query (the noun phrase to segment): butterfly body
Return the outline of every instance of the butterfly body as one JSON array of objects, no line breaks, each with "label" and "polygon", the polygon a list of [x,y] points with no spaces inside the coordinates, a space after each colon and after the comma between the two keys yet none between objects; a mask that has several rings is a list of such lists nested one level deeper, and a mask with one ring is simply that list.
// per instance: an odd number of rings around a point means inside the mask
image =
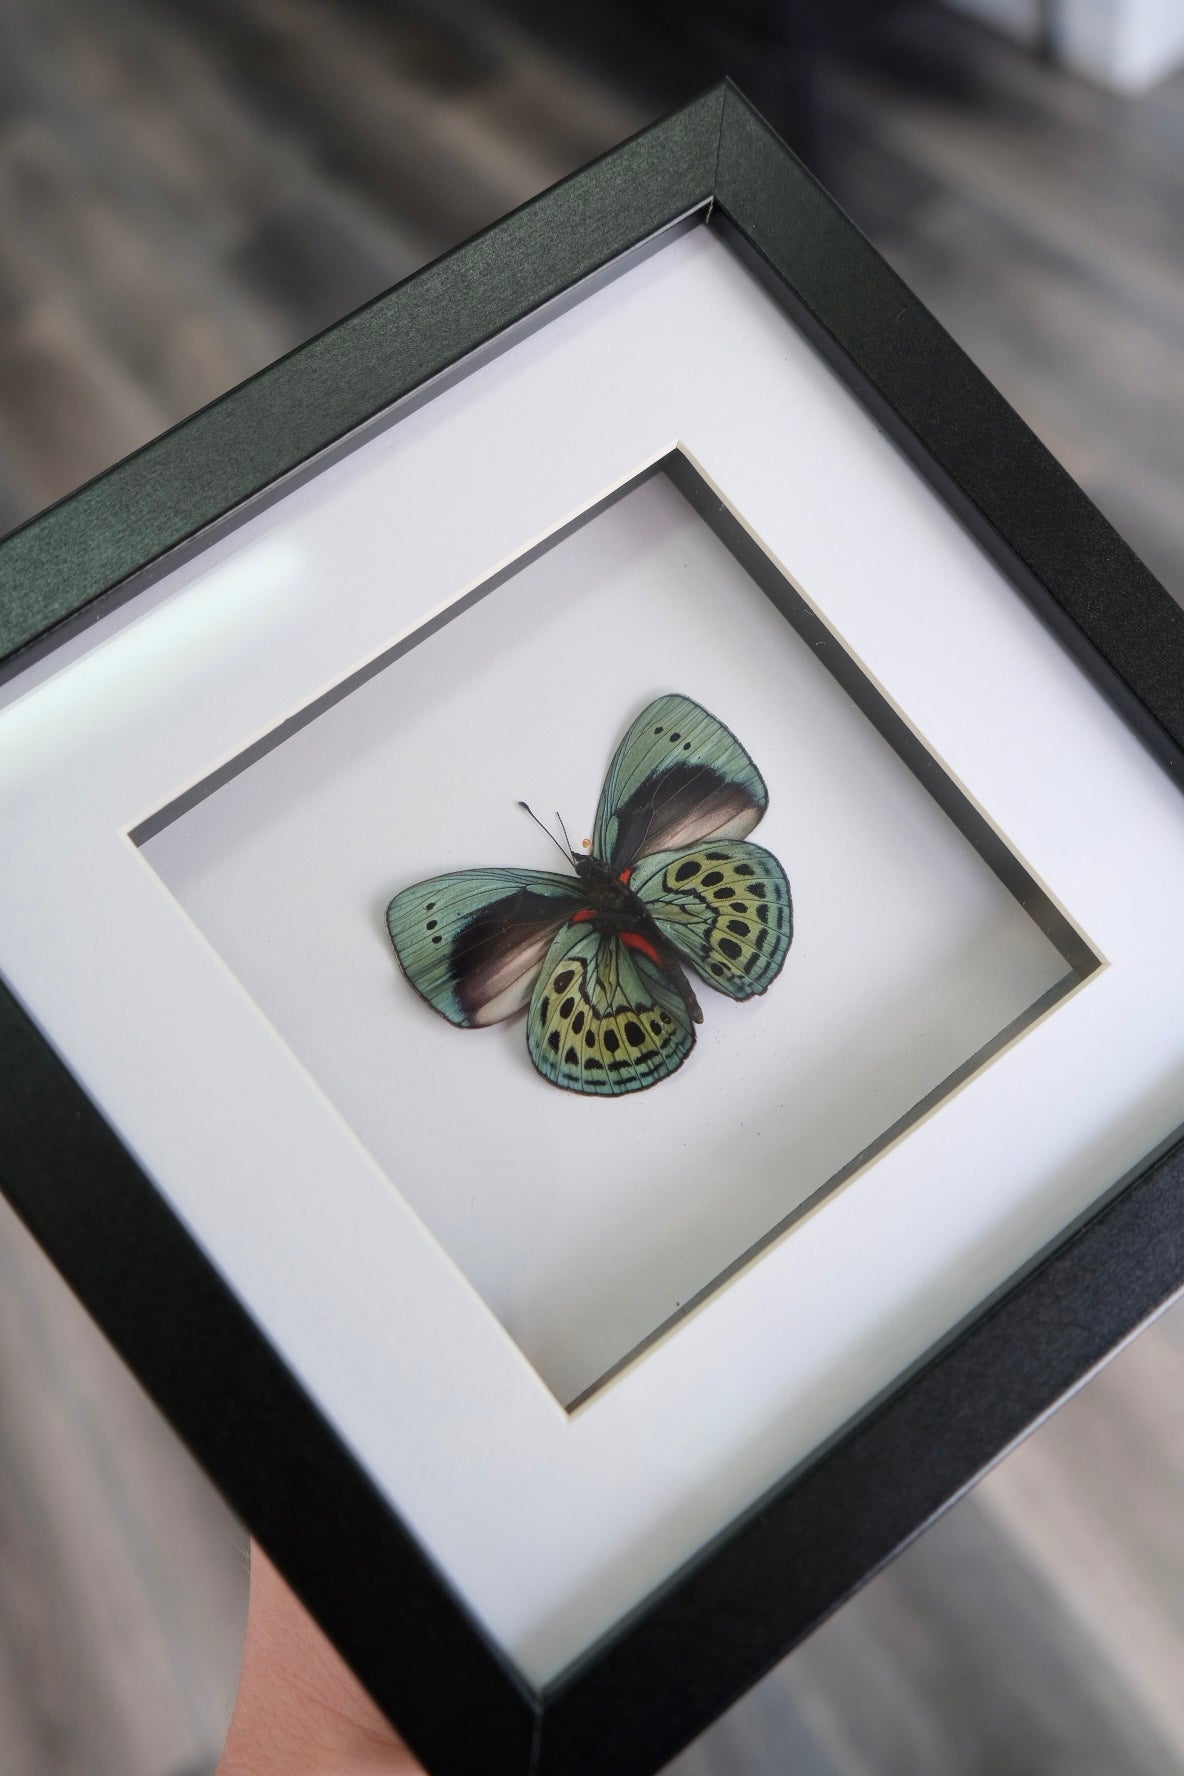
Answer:
[{"label": "butterfly body", "polygon": [[689,698],[673,695],[657,699],[635,720],[614,757],[598,807],[591,855],[568,853],[575,877],[535,871],[465,871],[431,879],[395,896],[388,909],[388,929],[406,978],[437,1012],[463,1028],[499,1022],[529,1003],[528,1048],[536,1068],[553,1084],[587,1095],[616,1096],[646,1088],[677,1070],[690,1051],[702,1014],[686,970],[738,1001],[763,993],[780,972],[793,935],[789,884],[777,858],[746,839],[767,808],[767,790],[752,761],[730,731]]},{"label": "butterfly body", "polygon": [[571,853],[572,864],[587,895],[588,904],[571,915],[570,924],[587,924],[593,932],[607,939],[614,939],[667,971],[678,986],[694,1022],[702,1022],[702,1011],[674,949],[666,941],[643,901],[629,887],[632,869],[616,872],[598,857]]}]

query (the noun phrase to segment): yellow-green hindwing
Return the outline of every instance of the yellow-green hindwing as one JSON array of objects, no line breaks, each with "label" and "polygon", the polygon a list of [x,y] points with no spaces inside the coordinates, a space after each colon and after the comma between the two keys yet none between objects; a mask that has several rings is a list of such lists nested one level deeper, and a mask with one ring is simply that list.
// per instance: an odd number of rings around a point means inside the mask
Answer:
[{"label": "yellow-green hindwing", "polygon": [[706,983],[740,1001],[764,992],[780,972],[792,939],[792,906],[788,880],[778,860],[762,847],[747,841],[719,841],[694,850],[667,850],[644,857],[633,870],[630,885],[665,940],[694,967]]},{"label": "yellow-green hindwing", "polygon": [[595,931],[591,924],[579,923],[561,928],[550,947],[532,997],[528,1021],[528,1048],[535,1066],[552,1084],[584,1094],[612,1096],[643,1090],[676,1070],[695,1043],[690,1013],[673,977],[641,952],[627,947],[617,935]]}]

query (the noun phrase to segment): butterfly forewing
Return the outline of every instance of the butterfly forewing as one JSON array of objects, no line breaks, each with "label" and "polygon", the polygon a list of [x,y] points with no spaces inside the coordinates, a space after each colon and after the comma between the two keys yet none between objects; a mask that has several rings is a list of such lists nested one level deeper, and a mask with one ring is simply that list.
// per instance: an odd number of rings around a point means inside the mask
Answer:
[{"label": "butterfly forewing", "polygon": [[645,1089],[678,1069],[695,1042],[690,1014],[674,975],[613,934],[598,931],[589,923],[578,923],[561,928],[551,945],[532,997],[528,1022],[528,1048],[535,1065],[548,1080],[564,1088],[591,1095],[619,1095]]},{"label": "butterfly forewing", "polygon": [[508,1017],[527,1003],[543,960],[559,926],[585,902],[576,880],[537,871],[495,869],[454,872],[418,884],[395,896],[387,910],[388,929],[400,964],[411,985],[443,1016],[461,1027],[483,1026]]},{"label": "butterfly forewing", "polygon": [[665,850],[646,857],[634,868],[630,885],[662,935],[708,984],[740,1001],[764,992],[780,972],[792,939],[792,907],[788,880],[778,860],[764,848],[746,841],[726,841],[690,850]]},{"label": "butterfly forewing", "polygon": [[598,807],[594,832],[594,853],[619,870],[654,851],[697,845],[711,839],[739,839],[751,832],[767,808],[768,796],[762,777],[740,742],[714,716],[684,696],[673,694],[657,699],[634,721],[613,758]]}]

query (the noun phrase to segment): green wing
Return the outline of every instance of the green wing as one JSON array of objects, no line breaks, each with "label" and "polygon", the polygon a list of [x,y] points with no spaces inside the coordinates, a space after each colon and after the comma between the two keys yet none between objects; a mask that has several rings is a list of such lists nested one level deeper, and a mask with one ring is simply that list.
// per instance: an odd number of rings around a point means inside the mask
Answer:
[{"label": "green wing", "polygon": [[456,1026],[479,1027],[505,1019],[527,1003],[539,968],[559,926],[586,902],[579,884],[574,878],[527,870],[495,869],[454,872],[422,882],[395,895],[387,910],[388,929],[400,965],[410,983],[432,1007]]},{"label": "green wing", "polygon": [[535,1066],[544,1077],[564,1089],[595,1095],[618,1095],[643,1090],[676,1071],[695,1043],[690,1011],[674,977],[639,951],[626,947],[617,935],[597,933],[588,922],[563,926],[551,944],[532,996],[528,1022],[528,1048]]},{"label": "green wing", "polygon": [[788,880],[778,860],[768,850],[749,842],[731,840],[692,850],[667,850],[645,857],[633,870],[629,887],[640,897],[663,937],[712,986],[740,1001],[764,992],[780,972],[792,939],[792,906]]},{"label": "green wing", "polygon": [[650,852],[702,844],[710,839],[741,839],[754,829],[768,805],[767,789],[755,765],[736,737],[713,716],[683,695],[667,695],[650,704],[630,727],[613,760],[599,801],[594,831],[594,853],[619,871]]}]

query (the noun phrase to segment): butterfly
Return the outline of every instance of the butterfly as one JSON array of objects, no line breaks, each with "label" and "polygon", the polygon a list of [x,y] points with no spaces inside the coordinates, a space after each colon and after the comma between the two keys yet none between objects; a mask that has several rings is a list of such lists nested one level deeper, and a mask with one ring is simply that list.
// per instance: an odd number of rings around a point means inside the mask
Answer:
[{"label": "butterfly", "polygon": [[395,894],[387,910],[388,930],[403,974],[427,1003],[454,1025],[470,1028],[495,1024],[529,1004],[527,1040],[531,1059],[541,1076],[562,1089],[611,1097],[646,1089],[677,1071],[690,1052],[702,1014],[687,972],[738,1001],[764,993],[780,972],[793,936],[789,881],[775,856],[746,839],[768,807],[767,787],[747,751],[722,723],[686,696],[670,694],[654,700],[628,729],[613,759],[599,801],[589,854],[562,846],[575,874],[510,869],[465,870],[435,877]]}]

